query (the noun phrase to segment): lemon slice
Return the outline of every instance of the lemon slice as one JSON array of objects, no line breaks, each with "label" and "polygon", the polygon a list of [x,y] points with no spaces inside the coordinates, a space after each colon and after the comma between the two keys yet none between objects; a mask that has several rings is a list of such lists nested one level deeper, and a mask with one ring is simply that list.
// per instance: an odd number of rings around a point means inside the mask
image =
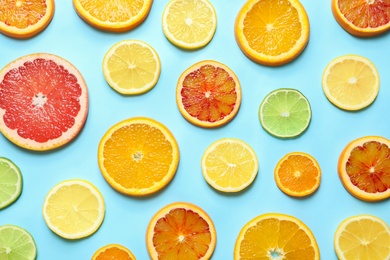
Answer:
[{"label": "lemon slice", "polygon": [[22,191],[22,176],[20,171],[18,167],[9,159],[0,157],[0,209],[7,207],[18,199]]},{"label": "lemon slice", "polygon": [[12,225],[4,225],[0,227],[0,259],[28,260],[36,260],[37,250],[35,242],[31,234],[25,229],[18,226]]}]

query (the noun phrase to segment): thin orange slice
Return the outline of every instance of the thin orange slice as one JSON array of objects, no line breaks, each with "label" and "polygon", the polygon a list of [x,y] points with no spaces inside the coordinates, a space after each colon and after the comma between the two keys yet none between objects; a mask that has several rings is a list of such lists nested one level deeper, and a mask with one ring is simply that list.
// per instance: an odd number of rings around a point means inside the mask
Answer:
[{"label": "thin orange slice", "polygon": [[121,245],[117,244],[109,244],[100,248],[96,251],[92,257],[92,260],[115,260],[113,259],[122,260],[135,260],[136,258],[131,251],[127,248]]},{"label": "thin orange slice", "polygon": [[338,163],[338,173],[342,183],[349,193],[359,199],[367,201],[377,201],[386,199],[390,197],[390,140],[379,136],[365,136],[352,141],[344,148],[340,155]]},{"label": "thin orange slice", "polygon": [[206,128],[215,128],[226,124],[232,120],[238,112],[241,102],[241,89],[239,81],[237,77],[232,70],[225,65],[219,62],[210,60],[206,60],[197,63],[191,66],[182,73],[177,83],[176,96],[176,101],[180,112],[186,120],[195,125]]},{"label": "thin orange slice", "polygon": [[216,231],[213,223],[211,219],[205,211],[196,205],[184,202],[177,202],[165,206],[154,215],[149,224],[147,229],[146,238],[147,248],[151,259],[174,259],[197,260],[206,260],[210,259],[214,251],[216,244]]}]

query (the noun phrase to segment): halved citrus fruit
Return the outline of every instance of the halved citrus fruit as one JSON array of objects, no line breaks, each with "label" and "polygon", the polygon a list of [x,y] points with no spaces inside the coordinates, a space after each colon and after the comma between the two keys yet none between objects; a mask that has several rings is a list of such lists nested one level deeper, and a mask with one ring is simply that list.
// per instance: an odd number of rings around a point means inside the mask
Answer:
[{"label": "halved citrus fruit", "polygon": [[276,183],[280,190],[281,190],[288,195],[296,197],[302,197],[307,196],[311,194],[317,190],[320,184],[321,178],[321,170],[319,165],[316,159],[312,156],[306,153],[300,152],[292,152],[287,154],[282,158],[280,159],[275,168],[274,172],[274,176]]},{"label": "halved citrus fruit", "polygon": [[152,194],[164,188],[171,181],[175,174],[179,163],[179,149],[178,144],[174,136],[166,126],[159,122],[153,119],[144,117],[134,117],[122,121],[114,125],[105,133],[100,142],[98,150],[98,161],[101,172],[106,181],[116,190],[126,195],[139,196],[143,196]]},{"label": "halved citrus fruit", "polygon": [[380,78],[376,67],[371,61],[364,57],[356,55],[344,55],[334,59],[333,61],[328,64],[324,71],[322,78],[322,84],[323,90],[326,96],[331,103],[340,108],[346,110],[360,110],[370,105],[376,98],[379,92]]},{"label": "halved citrus fruit", "polygon": [[241,230],[237,238],[234,250],[234,260],[247,259],[307,259],[320,260],[320,255],[319,248],[314,235],[308,226],[294,216],[276,213],[266,213],[258,216],[248,222]]},{"label": "halved citrus fruit", "polygon": [[186,120],[195,125],[207,128],[215,128],[226,124],[232,120],[238,112],[241,102],[241,89],[239,81],[237,77],[231,69],[225,65],[219,62],[210,60],[206,60],[194,64],[184,71],[178,80],[176,92],[176,102],[180,112]]},{"label": "halved citrus fruit", "polygon": [[24,56],[6,65],[0,72],[0,130],[4,136],[17,145],[27,149],[41,151],[57,148],[66,144],[73,140],[81,130],[86,120],[88,112],[88,93],[87,86],[81,74],[73,64],[58,56],[45,53],[38,53]]},{"label": "halved citrus fruit", "polygon": [[37,249],[36,244],[32,235],[28,231],[21,227],[15,225],[11,225],[7,224],[7,225],[0,226],[0,259],[13,259],[17,260],[21,259],[26,260],[35,260],[37,255]]},{"label": "halved citrus fruit", "polygon": [[302,53],[308,43],[310,30],[309,20],[304,7],[299,0],[281,0],[277,1],[271,0],[248,0],[242,7],[236,18],[234,29],[235,37],[239,47],[246,56],[255,62],[265,65],[272,66],[282,65],[290,62]]},{"label": "halved citrus fruit", "polygon": [[60,182],[51,189],[46,196],[43,206],[43,216],[47,225],[53,232],[62,237],[68,239],[80,239],[91,235],[97,231],[102,224],[105,214],[105,208],[103,196],[97,188],[91,183],[85,180],[75,179]]},{"label": "halved citrus fruit", "polygon": [[0,32],[5,35],[15,38],[29,38],[35,36],[47,27],[53,18],[55,7],[54,0],[30,0],[18,1],[12,0],[14,1],[1,1],[0,8]]},{"label": "halved citrus fruit", "polygon": [[9,159],[8,158],[0,157],[0,209],[4,208],[10,205],[16,201],[19,197],[22,191],[23,182],[22,175],[19,169],[16,164]]},{"label": "halved citrus fruit", "polygon": [[205,260],[210,259],[214,251],[216,244],[216,231],[212,220],[204,210],[193,204],[185,202],[176,202],[163,207],[153,217],[149,223],[146,234],[146,243],[149,254],[152,259],[170,259]]},{"label": "halved citrus fruit", "polygon": [[209,43],[213,37],[216,30],[217,22],[216,12],[212,4],[207,0],[170,0],[166,6],[163,13],[162,20],[163,31],[166,37],[172,44],[185,49],[195,49],[203,47]]},{"label": "halved citrus fruit", "polygon": [[338,173],[342,183],[349,193],[359,199],[367,201],[377,201],[386,199],[390,197],[390,140],[380,136],[365,136],[351,141],[343,150],[340,155],[338,163]]},{"label": "halved citrus fruit", "polygon": [[254,180],[258,172],[258,160],[255,152],[251,146],[241,140],[233,138],[223,138],[216,141],[209,146],[203,154],[201,163],[203,175],[208,184],[217,190],[225,192],[237,192],[242,190],[249,186]]},{"label": "halved citrus fruit", "polygon": [[390,29],[390,5],[388,1],[378,0],[357,0],[353,1],[349,0],[332,0],[332,11],[335,19],[343,29],[354,36],[365,37],[370,37],[382,34],[386,32]]},{"label": "halved citrus fruit", "polygon": [[384,220],[372,215],[363,214],[346,218],[346,219],[341,222],[336,231],[334,237],[334,248],[339,260],[372,259],[390,259],[390,229],[388,225]]},{"label": "halved citrus fruit", "polygon": [[92,260],[115,260],[113,259],[122,260],[136,260],[136,258],[131,251],[127,248],[121,245],[117,244],[109,244],[100,248],[96,251],[92,257]]},{"label": "halved citrus fruit", "polygon": [[73,5],[77,14],[86,22],[97,29],[113,32],[121,32],[128,31],[135,28],[141,24],[148,16],[154,0],[131,0],[133,1],[123,0],[110,1],[102,0],[73,0]]}]

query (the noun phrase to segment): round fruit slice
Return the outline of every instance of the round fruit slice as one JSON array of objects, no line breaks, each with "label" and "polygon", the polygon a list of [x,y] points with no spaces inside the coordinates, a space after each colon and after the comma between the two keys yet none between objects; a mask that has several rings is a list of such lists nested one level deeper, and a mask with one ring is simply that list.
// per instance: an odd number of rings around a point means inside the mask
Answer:
[{"label": "round fruit slice", "polygon": [[53,187],[46,196],[43,206],[43,216],[47,225],[53,232],[62,237],[68,239],[80,239],[91,235],[96,232],[101,225],[103,221],[105,213],[105,208],[103,196],[97,188],[89,182],[84,180],[73,179],[71,180],[63,181]]},{"label": "round fruit slice", "polygon": [[137,27],[147,18],[153,4],[153,0],[135,0],[131,1],[125,0],[108,1],[104,0],[73,0],[73,5],[77,14],[86,22],[97,29],[113,32],[121,32],[128,31]]},{"label": "round fruit slice", "polygon": [[281,88],[270,92],[263,100],[259,108],[259,118],[262,126],[269,134],[282,138],[289,138],[296,137],[303,133],[309,126],[311,119],[311,109],[310,104],[306,97],[300,92],[298,90]]},{"label": "round fruit slice", "polygon": [[358,110],[369,106],[377,97],[379,90],[380,81],[378,72],[375,66],[371,61],[364,57],[355,55],[345,55],[337,58],[328,64],[323,74],[322,83],[323,91],[330,102],[341,109],[350,110]]},{"label": "round fruit slice", "polygon": [[66,144],[73,140],[83,127],[87,117],[88,109],[88,93],[86,84],[82,76],[75,66],[58,56],[44,53],[37,53],[24,56],[6,65],[0,72],[0,130],[6,138],[17,145],[27,149],[41,151],[57,148]]},{"label": "round fruit slice", "polygon": [[248,222],[241,230],[237,238],[234,250],[234,260],[247,259],[307,259],[320,260],[320,252],[316,240],[310,229],[301,221],[295,217],[283,214],[273,213],[268,213],[256,217]]},{"label": "round fruit slice", "polygon": [[387,223],[378,217],[364,214],[350,217],[344,220],[338,227],[334,236],[334,247],[339,260],[369,259],[390,259],[390,229]]},{"label": "round fruit slice", "polygon": [[0,8],[0,32],[8,36],[15,38],[29,38],[35,36],[46,28],[51,21],[54,15],[54,11],[55,7],[54,0],[43,0],[39,1],[27,0],[22,1],[1,1]]},{"label": "round fruit slice", "polygon": [[390,155],[390,142],[388,139],[378,136],[365,136],[351,141],[343,150],[340,155],[338,163],[338,173],[342,183],[349,193],[359,199],[367,201],[377,201],[386,199],[390,197],[390,163],[389,159]]},{"label": "round fruit slice", "polygon": [[23,181],[22,179],[22,175],[18,167],[10,160],[6,158],[0,157],[0,209],[4,208],[10,205],[18,199],[22,191],[22,185]]},{"label": "round fruit slice", "polygon": [[302,197],[307,196],[311,194],[317,190],[320,184],[321,178],[321,170],[319,165],[315,158],[308,154],[301,152],[293,152],[285,155],[277,164],[274,171],[274,176],[276,183],[280,190],[281,190],[288,195],[296,197]]},{"label": "round fruit slice", "polygon": [[134,256],[130,250],[123,246],[118,244],[109,244],[107,245],[102,247],[96,251],[92,257],[92,260],[107,260],[111,259],[130,260],[136,260],[135,256]]},{"label": "round fruit slice", "polygon": [[345,0],[332,0],[332,11],[335,19],[344,30],[353,35],[361,37],[370,37],[382,34],[390,29],[390,6],[388,1],[376,0],[359,0],[355,1]]},{"label": "round fruit slice", "polygon": [[148,91],[156,85],[160,75],[161,67],[159,56],[155,50],[147,43],[137,40],[123,40],[112,46],[105,55],[103,61],[103,71],[105,79],[111,87],[119,93],[131,95],[140,94]]},{"label": "round fruit slice", "polygon": [[175,174],[179,163],[179,148],[175,138],[168,128],[159,122],[149,118],[139,117],[135,117],[121,121],[110,128],[101,139],[98,150],[98,161],[101,172],[106,181],[116,190],[126,195],[143,196],[154,193],[164,188],[171,181]]},{"label": "round fruit slice", "polygon": [[273,66],[283,65],[292,61],[304,50],[308,42],[310,29],[308,16],[303,6],[299,0],[281,0],[277,1],[271,0],[247,0],[237,15],[234,29],[235,37],[239,47],[246,56],[253,61],[264,65]]},{"label": "round fruit slice", "polygon": [[206,60],[194,64],[182,73],[178,81],[176,92],[176,101],[180,112],[186,120],[195,125],[207,128],[215,128],[226,124],[232,120],[238,112],[241,102],[241,87],[238,79],[232,70],[225,65],[215,61]]},{"label": "round fruit slice", "polygon": [[15,259],[20,260],[18,259],[29,260],[35,260],[37,255],[37,250],[35,242],[31,234],[25,229],[18,226],[12,225],[4,225],[0,227],[0,259]]},{"label": "round fruit slice", "polygon": [[178,202],[166,206],[161,209],[154,215],[149,224],[147,229],[146,238],[147,247],[149,254],[152,259],[190,259],[203,260],[210,259],[214,251],[216,244],[216,231],[213,223],[211,219],[205,211],[197,206],[186,202]]},{"label": "round fruit slice", "polygon": [[229,138],[223,138],[211,144],[204,153],[201,161],[203,175],[208,184],[217,190],[224,192],[237,192],[242,190],[249,186],[254,180],[258,172],[258,160],[254,150],[247,144],[239,139]]},{"label": "round fruit slice", "polygon": [[213,37],[216,30],[217,20],[215,9],[211,3],[207,0],[170,0],[164,10],[162,19],[163,31],[168,40],[173,44],[184,49],[195,49],[203,47],[209,43]]}]

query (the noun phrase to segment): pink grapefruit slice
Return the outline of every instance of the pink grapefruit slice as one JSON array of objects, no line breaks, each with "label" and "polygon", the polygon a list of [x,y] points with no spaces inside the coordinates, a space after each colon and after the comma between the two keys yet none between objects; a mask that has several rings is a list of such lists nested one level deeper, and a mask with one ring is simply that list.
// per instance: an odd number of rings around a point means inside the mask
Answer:
[{"label": "pink grapefruit slice", "polygon": [[5,137],[18,146],[31,150],[40,151],[50,150],[63,146],[75,138],[83,127],[88,113],[88,89],[83,77],[76,67],[66,60],[56,55],[44,53],[28,54],[19,58],[6,65],[0,72],[0,131]]}]

